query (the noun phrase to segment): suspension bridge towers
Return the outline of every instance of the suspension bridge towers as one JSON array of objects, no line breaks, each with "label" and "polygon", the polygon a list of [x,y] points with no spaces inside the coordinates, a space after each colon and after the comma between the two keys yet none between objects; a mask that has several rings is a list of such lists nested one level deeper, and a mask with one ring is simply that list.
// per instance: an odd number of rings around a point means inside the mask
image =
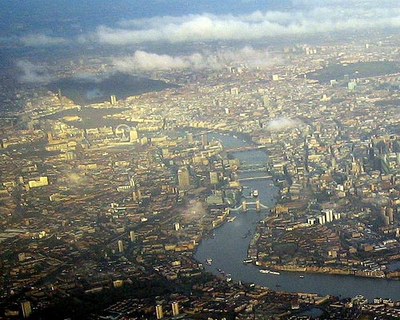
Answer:
[{"label": "suspension bridge towers", "polygon": [[249,205],[255,205],[255,208],[257,212],[261,211],[261,207],[262,207],[261,203],[259,199],[257,199],[256,202],[253,202],[249,203],[245,201],[242,202],[242,211],[245,212],[248,210]]},{"label": "suspension bridge towers", "polygon": [[243,200],[241,204],[237,207],[233,208],[229,208],[229,210],[233,211],[237,211],[246,212],[249,210],[254,210],[255,208],[255,211],[259,212],[263,209],[270,209],[270,208],[262,203],[258,197],[255,200],[254,198],[255,201]]},{"label": "suspension bridge towers", "polygon": [[250,206],[255,206],[255,210],[260,213],[261,209],[268,209],[268,207],[262,204],[258,198],[255,202],[251,202],[243,201],[239,207],[232,209],[233,210],[241,210],[242,212],[246,212],[248,211]]}]

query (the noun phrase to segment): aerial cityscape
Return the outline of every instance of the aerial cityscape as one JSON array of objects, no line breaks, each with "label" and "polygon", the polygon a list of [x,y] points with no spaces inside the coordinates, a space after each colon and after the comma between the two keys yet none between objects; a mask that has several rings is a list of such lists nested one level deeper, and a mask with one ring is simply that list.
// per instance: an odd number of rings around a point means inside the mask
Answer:
[{"label": "aerial cityscape", "polygon": [[400,319],[400,37],[400,3],[394,0],[337,0],[333,1],[301,0],[224,0],[217,4],[210,0],[86,1],[38,0],[22,2],[0,0],[0,89],[0,319],[295,319]]}]

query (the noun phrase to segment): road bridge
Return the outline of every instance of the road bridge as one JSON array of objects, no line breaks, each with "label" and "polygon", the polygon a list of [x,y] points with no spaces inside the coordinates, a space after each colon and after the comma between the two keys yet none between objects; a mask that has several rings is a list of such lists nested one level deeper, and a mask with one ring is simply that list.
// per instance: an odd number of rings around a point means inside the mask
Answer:
[{"label": "road bridge", "polygon": [[267,148],[267,146],[265,145],[252,145],[248,146],[245,146],[234,148],[225,149],[225,151],[229,153],[242,152],[258,150],[262,150]]},{"label": "road bridge", "polygon": [[261,170],[266,171],[267,169],[267,164],[263,163],[264,164],[251,164],[241,163],[238,170],[241,171],[259,171]]},{"label": "road bridge", "polygon": [[270,179],[274,178],[270,175],[265,175],[263,176],[250,177],[244,178],[239,178],[238,180],[239,182],[250,181],[265,179]]},{"label": "road bridge", "polygon": [[269,207],[261,203],[259,199],[255,200],[257,201],[252,202],[244,200],[241,204],[241,205],[235,208],[231,208],[228,210],[233,211],[240,211],[244,212],[248,211],[251,207],[255,208],[256,211],[261,211],[261,209],[269,209]]}]

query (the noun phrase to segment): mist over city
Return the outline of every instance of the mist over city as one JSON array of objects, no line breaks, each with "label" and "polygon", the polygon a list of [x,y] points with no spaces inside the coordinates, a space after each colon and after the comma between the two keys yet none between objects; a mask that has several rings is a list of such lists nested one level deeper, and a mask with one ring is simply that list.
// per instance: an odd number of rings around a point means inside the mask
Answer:
[{"label": "mist over city", "polygon": [[42,0],[0,0],[0,229],[0,319],[238,319],[322,319],[400,319],[400,3],[396,0],[197,0],[90,0],[86,1]]}]

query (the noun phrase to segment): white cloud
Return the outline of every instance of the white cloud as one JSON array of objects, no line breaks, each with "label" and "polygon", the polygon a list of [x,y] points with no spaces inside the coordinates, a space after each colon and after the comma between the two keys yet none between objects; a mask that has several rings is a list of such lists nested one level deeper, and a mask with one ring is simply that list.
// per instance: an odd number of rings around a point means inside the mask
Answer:
[{"label": "white cloud", "polygon": [[131,73],[131,72],[154,71],[176,70],[191,69],[195,70],[208,69],[220,69],[232,65],[241,65],[250,68],[264,68],[280,62],[280,58],[271,56],[266,50],[257,50],[250,47],[245,47],[241,49],[221,50],[214,52],[198,52],[190,55],[180,56],[161,55],[153,53],[149,53],[144,51],[136,51],[132,56],[119,58],[114,58],[112,62],[116,71]]},{"label": "white cloud", "polygon": [[295,0],[298,4],[303,4],[302,9],[290,11],[268,11],[264,12],[258,11],[249,14],[239,15],[217,15],[209,14],[187,15],[179,17],[167,16],[121,21],[118,28],[113,28],[101,25],[90,37],[91,41],[114,45],[123,45],[150,42],[168,42],[173,43],[199,41],[226,40],[248,40],[279,36],[313,34],[324,32],[367,30],[373,28],[379,28],[400,27],[400,9],[399,4],[389,0],[383,0],[384,5],[377,1],[336,0],[330,1],[302,0]]},{"label": "white cloud", "polygon": [[41,84],[51,82],[52,78],[44,67],[39,66],[34,64],[29,61],[23,60],[21,60],[16,63],[16,66],[20,69],[21,73],[19,76],[19,81],[27,83]]},{"label": "white cloud", "polygon": [[65,39],[61,37],[54,37],[43,34],[31,34],[20,38],[21,43],[26,46],[36,47],[45,46],[49,46],[62,45],[67,43],[68,41]]},{"label": "white cloud", "polygon": [[300,126],[302,123],[301,121],[297,119],[293,119],[282,117],[281,118],[277,118],[273,120],[268,123],[266,128],[271,131],[283,131],[288,129],[292,129]]},{"label": "white cloud", "polygon": [[360,7],[387,7],[398,6],[398,0],[378,0],[380,1],[374,0],[292,0],[293,5],[306,6],[337,6],[339,5],[349,7],[357,6]]}]

